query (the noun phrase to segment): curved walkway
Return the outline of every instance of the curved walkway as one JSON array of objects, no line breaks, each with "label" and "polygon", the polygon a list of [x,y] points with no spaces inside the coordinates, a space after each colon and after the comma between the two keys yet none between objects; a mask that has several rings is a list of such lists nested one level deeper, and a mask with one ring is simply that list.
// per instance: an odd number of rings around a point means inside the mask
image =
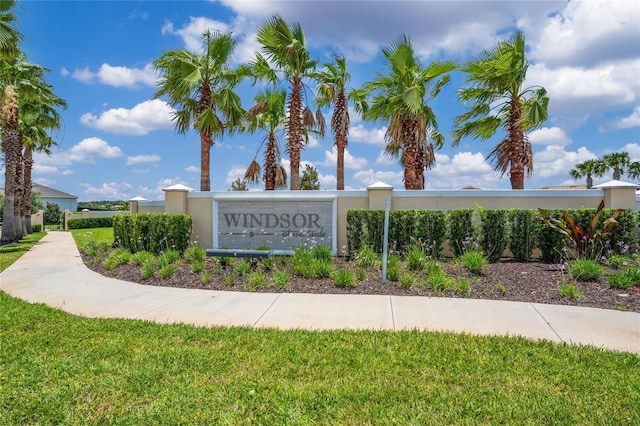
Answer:
[{"label": "curved walkway", "polygon": [[452,298],[407,297],[375,295],[317,295],[311,294],[231,292],[147,286],[105,277],[87,268],[83,262],[70,232],[50,232],[16,262],[0,274],[0,290],[29,302],[46,304],[73,314],[89,317],[139,319],[167,323],[184,323],[205,326],[242,326],[314,329],[404,329],[443,330],[481,335],[507,335],[586,345],[640,354],[640,313],[532,303]]}]

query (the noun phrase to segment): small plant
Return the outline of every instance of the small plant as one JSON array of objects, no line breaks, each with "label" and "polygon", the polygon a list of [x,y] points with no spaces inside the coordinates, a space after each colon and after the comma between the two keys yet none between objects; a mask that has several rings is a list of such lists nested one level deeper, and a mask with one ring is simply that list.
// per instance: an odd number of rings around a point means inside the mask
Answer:
[{"label": "small plant", "polygon": [[317,245],[318,246],[314,246],[311,250],[311,255],[316,259],[322,261],[330,262],[332,258],[332,253],[330,248],[329,247]]},{"label": "small plant", "polygon": [[263,272],[254,271],[249,274],[247,284],[249,289],[253,289],[253,290],[265,287],[266,281],[266,274]]},{"label": "small plant", "polygon": [[193,272],[198,273],[202,272],[202,271],[204,268],[204,260],[193,259],[191,262],[191,267]]},{"label": "small plant", "polygon": [[333,270],[333,266],[331,265],[330,261],[326,260],[315,260],[312,265],[314,277],[322,278],[326,278],[330,277]]},{"label": "small plant", "polygon": [[146,251],[138,251],[132,255],[132,260],[136,265],[141,266],[147,263],[152,262],[155,260],[155,256],[153,253]]},{"label": "small plant", "polygon": [[174,264],[169,264],[161,267],[159,274],[162,279],[166,279],[169,278],[174,275],[176,269]]},{"label": "small plant", "polygon": [[205,271],[201,276],[201,282],[204,284],[208,284],[211,282],[212,276],[210,272],[209,271]]},{"label": "small plant", "polygon": [[149,279],[154,276],[156,269],[154,264],[151,260],[150,262],[144,263],[141,268],[140,271],[140,275],[142,279]]},{"label": "small plant", "polygon": [[313,278],[314,273],[310,266],[314,259],[309,249],[304,247],[294,249],[291,259],[291,267],[292,273],[296,276],[302,276],[306,278]]},{"label": "small plant", "polygon": [[361,248],[356,257],[355,261],[357,266],[365,268],[373,268],[378,264],[380,260],[378,255],[370,246],[366,245]]},{"label": "small plant", "polygon": [[84,250],[86,254],[94,258],[98,257],[101,253],[105,253],[110,249],[107,243],[103,241],[97,242],[94,240],[88,240],[84,246]]},{"label": "small plant", "polygon": [[407,266],[409,269],[414,271],[418,270],[422,270],[427,260],[426,255],[421,249],[415,248],[410,250],[407,254],[406,258]]},{"label": "small plant", "polygon": [[121,265],[127,263],[131,261],[131,253],[127,250],[123,248],[119,248],[112,251],[103,262],[103,266],[108,270],[112,270]]},{"label": "small plant", "polygon": [[576,252],[576,256],[580,259],[587,257],[592,258],[598,257],[600,248],[607,235],[614,231],[619,225],[616,219],[625,209],[617,209],[612,216],[607,219],[603,222],[602,226],[598,228],[598,221],[601,213],[604,208],[604,199],[599,205],[589,224],[586,228],[581,227],[566,211],[562,211],[564,221],[551,217],[549,213],[545,210],[540,208],[538,209],[542,216],[544,223],[556,231],[562,234],[570,243]]},{"label": "small plant", "polygon": [[450,288],[452,283],[452,278],[443,271],[439,271],[441,272],[433,273],[428,275],[427,280],[431,288],[436,294],[440,294],[444,292]]},{"label": "small plant", "polygon": [[604,268],[594,260],[586,259],[578,259],[570,262],[568,266],[568,271],[571,277],[576,280],[589,282],[596,281],[604,274]]},{"label": "small plant", "polygon": [[367,270],[364,268],[359,268],[358,271],[358,280],[361,281],[366,281],[367,277]]},{"label": "small plant", "polygon": [[356,287],[356,281],[354,276],[352,272],[347,269],[341,268],[334,271],[331,276],[333,282],[336,287],[347,288]]},{"label": "small plant", "polygon": [[631,288],[634,284],[629,276],[625,276],[623,273],[614,273],[608,277],[608,283],[610,288],[623,289]]},{"label": "small plant", "polygon": [[247,275],[251,272],[252,268],[252,264],[251,260],[245,258],[236,264],[234,271],[238,277]]},{"label": "small plant", "polygon": [[230,287],[234,286],[235,282],[235,274],[233,273],[229,273],[225,275],[223,279],[224,283],[229,287]]},{"label": "small plant", "polygon": [[470,273],[474,275],[481,275],[484,273],[484,269],[487,263],[487,260],[483,253],[474,250],[463,253],[459,258],[466,270]]},{"label": "small plant", "polygon": [[408,273],[401,273],[399,277],[399,282],[402,288],[409,289],[414,285],[414,278],[412,274]]},{"label": "small plant", "polygon": [[167,250],[163,253],[162,253],[160,257],[162,257],[166,263],[167,264],[174,264],[180,260],[182,256],[180,252],[176,250],[170,249],[172,250]]},{"label": "small plant", "polygon": [[462,278],[457,280],[456,284],[457,290],[463,294],[468,297],[471,295],[471,284],[469,280]]},{"label": "small plant", "polygon": [[192,262],[195,260],[199,261],[203,261],[206,255],[206,251],[203,247],[197,246],[194,245],[187,248],[184,253],[184,258],[190,262]]},{"label": "small plant", "polygon": [[262,268],[266,271],[270,271],[274,269],[275,267],[275,260],[271,257],[267,257],[269,258],[265,258],[261,259],[261,264]]},{"label": "small plant", "polygon": [[568,298],[570,299],[577,300],[581,297],[581,293],[578,288],[571,284],[566,283],[562,283],[560,286],[559,293],[562,297]]},{"label": "small plant", "polygon": [[605,265],[613,269],[621,269],[631,264],[632,262],[631,257],[627,256],[615,254],[611,254],[605,261]]},{"label": "small plant", "polygon": [[289,283],[290,277],[289,273],[283,270],[276,270],[273,275],[273,279],[274,287],[277,289],[283,289],[287,287]]},{"label": "small plant", "polygon": [[424,270],[428,275],[433,274],[441,273],[442,272],[442,268],[438,261],[434,260],[427,260],[423,267]]}]

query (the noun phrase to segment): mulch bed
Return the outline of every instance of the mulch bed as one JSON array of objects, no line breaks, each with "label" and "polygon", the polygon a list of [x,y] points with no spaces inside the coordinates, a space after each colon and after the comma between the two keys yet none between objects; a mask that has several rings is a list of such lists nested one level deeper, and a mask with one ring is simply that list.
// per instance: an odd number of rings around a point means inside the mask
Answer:
[{"label": "mulch bed", "polygon": [[[357,279],[356,286],[351,288],[336,287],[330,278],[305,279],[297,276],[291,276],[289,285],[283,289],[276,289],[269,280],[267,286],[255,289],[249,287],[247,277],[234,277],[232,286],[225,283],[224,277],[232,272],[228,270],[220,270],[216,273],[216,259],[206,258],[205,271],[211,272],[211,280],[207,283],[202,283],[202,273],[194,273],[188,264],[178,265],[174,274],[168,278],[160,278],[157,272],[152,278],[146,279],[141,278],[140,267],[132,264],[122,265],[113,270],[108,270],[83,253],[85,264],[93,270],[106,276],[146,285],[230,291],[276,292],[328,294],[362,294],[441,297],[458,297],[579,306],[640,312],[640,287],[633,287],[626,290],[609,288],[606,276],[614,271],[609,270],[598,282],[582,282],[572,280],[568,275],[548,265],[536,262],[525,263],[506,261],[487,265],[482,276],[470,276],[460,265],[450,261],[442,261],[443,268],[450,276],[469,279],[471,292],[466,294],[459,291],[449,290],[442,293],[436,293],[429,288],[427,284],[417,284],[405,289],[397,282],[388,281],[382,284],[381,271],[367,270],[366,277],[359,276],[357,268],[353,271]],[[573,284],[581,294],[579,298],[562,297],[559,292],[561,283]],[[353,267],[350,263],[337,259],[333,261],[343,267]]]}]

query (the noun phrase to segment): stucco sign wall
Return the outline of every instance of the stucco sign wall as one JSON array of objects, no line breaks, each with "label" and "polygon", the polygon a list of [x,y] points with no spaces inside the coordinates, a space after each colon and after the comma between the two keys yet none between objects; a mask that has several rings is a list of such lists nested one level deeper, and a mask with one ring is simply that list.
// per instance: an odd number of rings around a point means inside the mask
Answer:
[{"label": "stucco sign wall", "polygon": [[296,247],[320,245],[331,248],[335,252],[335,243],[336,239],[335,230],[335,200],[270,201],[256,200],[219,200],[214,203],[214,246],[219,248],[240,249],[251,249],[267,247],[275,252],[282,251],[290,251]]}]

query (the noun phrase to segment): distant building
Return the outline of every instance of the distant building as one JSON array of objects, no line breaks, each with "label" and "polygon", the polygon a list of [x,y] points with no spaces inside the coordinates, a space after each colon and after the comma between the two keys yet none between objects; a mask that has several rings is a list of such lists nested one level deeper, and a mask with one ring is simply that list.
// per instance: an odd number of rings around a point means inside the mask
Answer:
[{"label": "distant building", "polygon": [[61,211],[69,210],[71,212],[77,212],[77,203],[78,197],[74,195],[67,193],[32,182],[32,192],[36,192],[40,194],[44,206],[46,207],[47,203],[56,204],[59,206]]}]

